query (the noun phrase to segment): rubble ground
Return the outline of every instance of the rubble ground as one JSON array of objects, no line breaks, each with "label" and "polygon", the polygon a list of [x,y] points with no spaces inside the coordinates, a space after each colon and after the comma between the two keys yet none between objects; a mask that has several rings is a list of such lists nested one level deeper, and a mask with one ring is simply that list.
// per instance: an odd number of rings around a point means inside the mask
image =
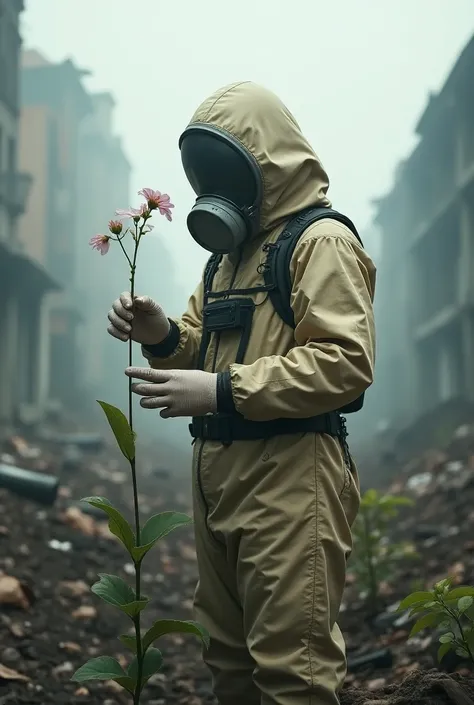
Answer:
[{"label": "rubble ground", "polygon": [[[101,513],[79,504],[78,500],[85,495],[103,495],[131,517],[130,483],[125,467],[110,449],[90,448],[86,453],[84,439],[69,437],[67,444],[54,440],[35,442],[13,437],[5,444],[0,462],[60,476],[59,496],[54,506],[46,508],[0,489],[0,704],[57,705],[122,705],[130,701],[114,682],[80,685],[70,682],[71,674],[90,657],[107,653],[123,661],[130,656],[116,637],[128,629],[127,619],[100,601],[88,589],[102,571],[130,578],[133,569],[123,548],[110,533]],[[389,492],[410,495],[416,499],[416,508],[404,510],[393,529],[393,537],[414,540],[420,558],[402,563],[395,579],[380,585],[380,610],[373,616],[350,570],[340,620],[347,642],[349,669],[346,685],[341,695],[341,705],[474,705],[474,674],[458,657],[446,657],[441,671],[436,668],[437,635],[428,630],[408,640],[411,625],[406,616],[395,611],[400,600],[415,589],[429,588],[438,580],[452,574],[456,584],[474,584],[474,429],[468,426],[459,428],[445,452],[429,451],[399,470]],[[144,564],[144,590],[153,600],[144,614],[145,625],[160,617],[192,618],[192,597],[197,575],[191,528],[174,531],[151,552]],[[142,699],[143,705],[202,705],[213,702],[208,674],[202,663],[199,644],[194,637],[171,635],[160,644],[166,661],[162,672],[150,680]],[[142,518],[169,508],[190,513],[188,488],[159,470],[140,479]]]},{"label": "rubble ground", "polygon": [[[125,464],[119,459],[110,460],[110,450],[93,455],[51,444],[38,455],[19,439],[12,439],[2,461],[14,462],[21,467],[35,467],[49,473],[59,473],[61,480],[59,495],[53,508],[45,508],[0,489],[0,704],[59,705],[82,703],[89,705],[119,705],[130,702],[124,691],[115,684],[94,682],[81,686],[70,681],[71,674],[90,657],[107,654],[122,660],[131,657],[117,637],[131,626],[126,617],[97,598],[89,589],[101,572],[115,574],[131,581],[133,568],[123,547],[109,531],[102,512],[76,502],[83,496],[104,495],[131,519],[131,487]],[[144,562],[143,578],[144,592],[153,599],[144,614],[144,629],[160,617],[192,619],[192,598],[197,576],[192,529],[185,527],[175,531],[157,545]],[[212,701],[208,673],[202,664],[199,641],[193,636],[169,635],[161,645],[165,658],[164,671],[151,679],[142,698],[144,705],[179,703],[195,705]],[[171,509],[190,513],[188,497],[177,482],[171,482],[159,468],[155,474],[142,479],[140,500],[143,520],[152,514]]]}]

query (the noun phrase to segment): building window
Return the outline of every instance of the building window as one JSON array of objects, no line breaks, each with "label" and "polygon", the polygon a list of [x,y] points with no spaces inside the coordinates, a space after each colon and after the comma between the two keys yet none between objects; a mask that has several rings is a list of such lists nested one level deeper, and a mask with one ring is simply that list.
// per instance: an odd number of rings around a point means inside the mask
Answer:
[{"label": "building window", "polygon": [[452,207],[430,232],[418,243],[413,255],[413,270],[414,288],[412,293],[415,324],[422,325],[447,308],[457,304],[459,299],[460,258],[461,254],[460,222],[459,211]]}]

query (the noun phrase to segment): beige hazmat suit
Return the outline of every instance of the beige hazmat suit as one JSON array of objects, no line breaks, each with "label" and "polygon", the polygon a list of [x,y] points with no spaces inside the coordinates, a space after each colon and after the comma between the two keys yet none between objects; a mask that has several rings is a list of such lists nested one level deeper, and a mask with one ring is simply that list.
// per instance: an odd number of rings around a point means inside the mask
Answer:
[{"label": "beige hazmat suit", "polygon": [[[203,656],[213,675],[214,691],[221,705],[336,705],[346,671],[344,642],[337,621],[345,579],[346,562],[351,550],[351,527],[358,510],[360,498],[357,472],[352,461],[347,464],[339,439],[325,434],[303,433],[273,437],[268,440],[234,441],[229,447],[213,441],[195,442],[193,472],[194,518],[199,577],[195,598],[196,619],[210,632],[211,644]],[[240,335],[232,330],[211,339],[203,369],[215,372],[230,370],[236,411],[251,421],[307,417],[341,408],[359,396],[372,382],[374,351],[373,297],[375,281],[375,267],[350,230],[336,221],[325,219],[310,226],[298,242],[291,261],[292,303],[296,325],[295,331],[281,321],[265,291],[255,294],[256,309],[244,364],[234,364]],[[326,196],[328,177],[292,115],[274,95],[251,82],[230,85],[208,98],[197,110],[190,123],[208,123],[228,132],[256,157],[265,182],[260,234],[244,247],[241,257],[225,255],[214,280],[213,291],[261,286],[262,244],[275,241],[290,216],[311,205],[330,205]],[[176,322],[180,331],[180,342],[170,357],[149,359],[152,368],[187,369],[196,367],[202,328],[203,284],[190,299],[187,312]]]}]

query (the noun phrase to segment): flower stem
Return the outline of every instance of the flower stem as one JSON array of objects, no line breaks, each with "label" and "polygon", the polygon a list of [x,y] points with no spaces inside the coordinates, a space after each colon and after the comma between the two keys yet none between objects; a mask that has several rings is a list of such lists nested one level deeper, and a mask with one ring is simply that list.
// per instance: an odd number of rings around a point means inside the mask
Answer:
[{"label": "flower stem", "polygon": [[[133,696],[133,701],[134,705],[139,705],[141,691],[142,689],[141,685],[143,668],[143,652],[141,636],[141,624],[140,613],[138,613],[134,620],[136,639],[137,673],[137,682]],[[136,464],[135,456],[130,462],[133,490],[136,539],[137,545],[140,545],[140,522],[137,479]],[[132,261],[127,257],[130,264],[130,291],[133,303],[135,293],[135,273],[139,242],[138,232],[135,241],[135,247]],[[132,379],[128,378],[128,408],[129,424],[133,434],[133,402]],[[135,562],[135,585],[136,601],[140,600],[141,594],[141,561]],[[129,343],[129,367],[133,366],[133,342],[131,337]]]},{"label": "flower stem", "polygon": [[123,235],[122,238],[118,236],[117,239],[122,250],[128,262],[131,269],[132,269],[132,262],[123,244],[122,239],[123,241]]}]

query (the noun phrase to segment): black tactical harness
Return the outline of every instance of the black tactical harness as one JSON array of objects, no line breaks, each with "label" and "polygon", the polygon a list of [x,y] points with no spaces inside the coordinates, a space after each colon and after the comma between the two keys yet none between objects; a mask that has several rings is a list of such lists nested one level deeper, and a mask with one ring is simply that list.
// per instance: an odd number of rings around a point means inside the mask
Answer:
[{"label": "black tactical harness", "polygon": [[[241,330],[241,335],[235,362],[243,365],[250,337],[256,304],[249,295],[266,291],[276,311],[287,325],[295,327],[293,312],[290,305],[291,286],[290,261],[298,241],[306,229],[316,221],[328,218],[339,221],[348,227],[362,244],[354,224],[345,216],[328,208],[310,208],[295,216],[287,225],[275,243],[266,243],[262,248],[267,254],[266,261],[259,266],[259,273],[263,275],[263,285],[245,289],[230,289],[218,292],[212,292],[213,281],[222,260],[222,255],[211,255],[204,273],[203,328],[197,368],[203,370],[206,356],[212,335],[232,330]],[[230,445],[233,441],[265,439],[280,435],[307,433],[325,433],[340,439],[347,451],[345,418],[340,413],[354,413],[362,408],[364,395],[337,411],[306,418],[285,418],[260,422],[247,420],[240,413],[227,414],[219,413],[202,417],[194,417],[189,427],[193,439],[215,441]]]}]

